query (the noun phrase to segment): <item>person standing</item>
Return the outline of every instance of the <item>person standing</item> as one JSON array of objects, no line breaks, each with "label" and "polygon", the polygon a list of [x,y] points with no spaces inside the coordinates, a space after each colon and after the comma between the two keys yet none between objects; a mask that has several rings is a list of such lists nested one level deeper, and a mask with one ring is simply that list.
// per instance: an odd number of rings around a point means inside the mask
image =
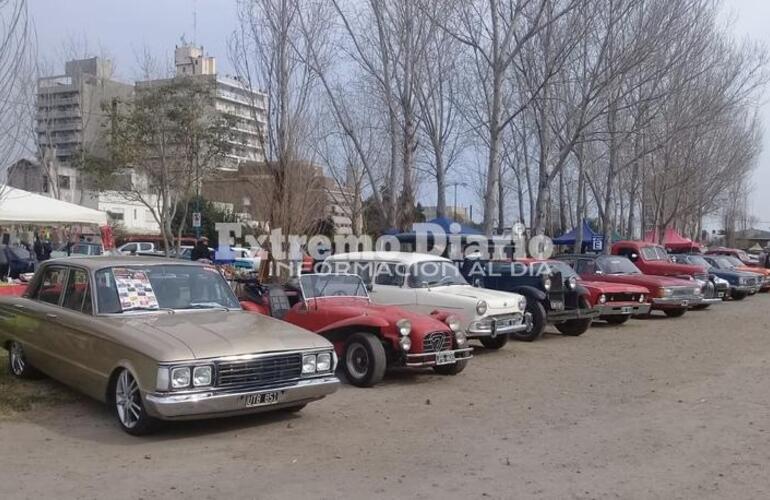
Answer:
[{"label": "person standing", "polygon": [[212,260],[211,252],[208,246],[209,241],[207,237],[203,236],[204,237],[199,238],[195,246],[191,252],[191,260],[194,261],[205,259],[203,260]]}]

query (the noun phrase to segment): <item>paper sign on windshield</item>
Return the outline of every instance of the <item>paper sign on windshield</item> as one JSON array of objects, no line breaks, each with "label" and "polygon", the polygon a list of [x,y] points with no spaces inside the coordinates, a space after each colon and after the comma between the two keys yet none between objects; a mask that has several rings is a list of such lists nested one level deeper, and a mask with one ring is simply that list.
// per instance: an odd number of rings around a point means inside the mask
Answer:
[{"label": "paper sign on windshield", "polygon": [[113,273],[121,305],[123,311],[140,308],[143,309],[149,308],[154,309],[160,308],[158,302],[148,276],[145,271],[120,268],[114,268]]}]

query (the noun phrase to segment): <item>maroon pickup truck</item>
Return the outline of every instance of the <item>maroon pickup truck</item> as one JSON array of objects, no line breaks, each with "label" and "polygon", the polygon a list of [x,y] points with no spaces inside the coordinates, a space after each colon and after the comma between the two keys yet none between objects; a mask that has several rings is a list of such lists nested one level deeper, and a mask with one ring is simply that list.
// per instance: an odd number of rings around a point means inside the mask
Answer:
[{"label": "maroon pickup truck", "polygon": [[720,303],[722,299],[716,296],[714,284],[710,280],[707,270],[703,266],[676,263],[672,262],[667,252],[663,246],[653,243],[641,241],[618,241],[613,245],[611,254],[626,257],[644,274],[695,280],[700,285],[702,293],[702,301],[695,307],[704,308],[716,303]]}]

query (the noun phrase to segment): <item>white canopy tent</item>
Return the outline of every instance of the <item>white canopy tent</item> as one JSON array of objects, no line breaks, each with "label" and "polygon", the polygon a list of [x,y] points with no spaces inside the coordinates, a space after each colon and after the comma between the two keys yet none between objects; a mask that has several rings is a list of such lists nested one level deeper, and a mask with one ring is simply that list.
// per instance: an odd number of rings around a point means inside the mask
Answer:
[{"label": "white canopy tent", "polygon": [[102,226],[107,225],[107,213],[60,200],[3,185],[0,185],[0,225],[12,224],[46,225],[69,224],[90,224]]}]

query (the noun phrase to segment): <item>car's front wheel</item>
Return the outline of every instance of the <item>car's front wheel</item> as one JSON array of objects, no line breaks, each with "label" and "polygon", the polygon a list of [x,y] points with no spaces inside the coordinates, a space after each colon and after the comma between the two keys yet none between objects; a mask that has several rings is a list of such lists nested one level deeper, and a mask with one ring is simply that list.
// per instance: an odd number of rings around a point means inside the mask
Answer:
[{"label": "car's front wheel", "polygon": [[681,317],[686,313],[687,309],[688,308],[678,308],[674,309],[665,309],[664,311],[665,315],[671,318],[676,318]]},{"label": "car's front wheel", "polygon": [[468,362],[467,360],[459,360],[452,364],[435,366],[433,368],[436,373],[443,375],[454,375],[458,374],[463,371],[466,367]]},{"label": "car's front wheel", "polygon": [[112,398],[113,411],[116,417],[118,422],[124,431],[133,435],[145,435],[154,431],[157,427],[158,421],[147,414],[143,404],[139,387],[136,380],[129,370],[125,369],[121,369],[117,376],[113,385]]},{"label": "car's front wheel", "polygon": [[613,315],[609,316],[603,316],[599,318],[604,320],[608,323],[616,325],[620,325],[626,323],[631,317],[631,315]]},{"label": "car's front wheel", "polygon": [[356,333],[350,337],[346,344],[343,367],[348,380],[354,385],[361,387],[370,387],[380,382],[384,376],[387,364],[387,359],[384,347],[378,338],[370,333]]},{"label": "car's front wheel", "polygon": [[747,293],[743,292],[734,292],[731,294],[731,298],[736,301],[740,301],[745,299],[747,297]]},{"label": "car's front wheel", "polygon": [[533,299],[527,299],[526,312],[531,313],[531,322],[527,330],[520,332],[513,333],[512,337],[517,340],[524,341],[533,341],[542,336],[547,322],[547,314],[545,308],[540,302]]},{"label": "car's front wheel", "polygon": [[482,337],[478,339],[484,347],[488,349],[493,349],[495,350],[500,349],[506,345],[509,339],[508,334],[499,334],[495,337]]},{"label": "car's front wheel", "polygon": [[17,378],[24,379],[36,378],[40,374],[28,363],[23,347],[19,342],[14,341],[8,346],[9,356],[8,368],[10,374]]}]

